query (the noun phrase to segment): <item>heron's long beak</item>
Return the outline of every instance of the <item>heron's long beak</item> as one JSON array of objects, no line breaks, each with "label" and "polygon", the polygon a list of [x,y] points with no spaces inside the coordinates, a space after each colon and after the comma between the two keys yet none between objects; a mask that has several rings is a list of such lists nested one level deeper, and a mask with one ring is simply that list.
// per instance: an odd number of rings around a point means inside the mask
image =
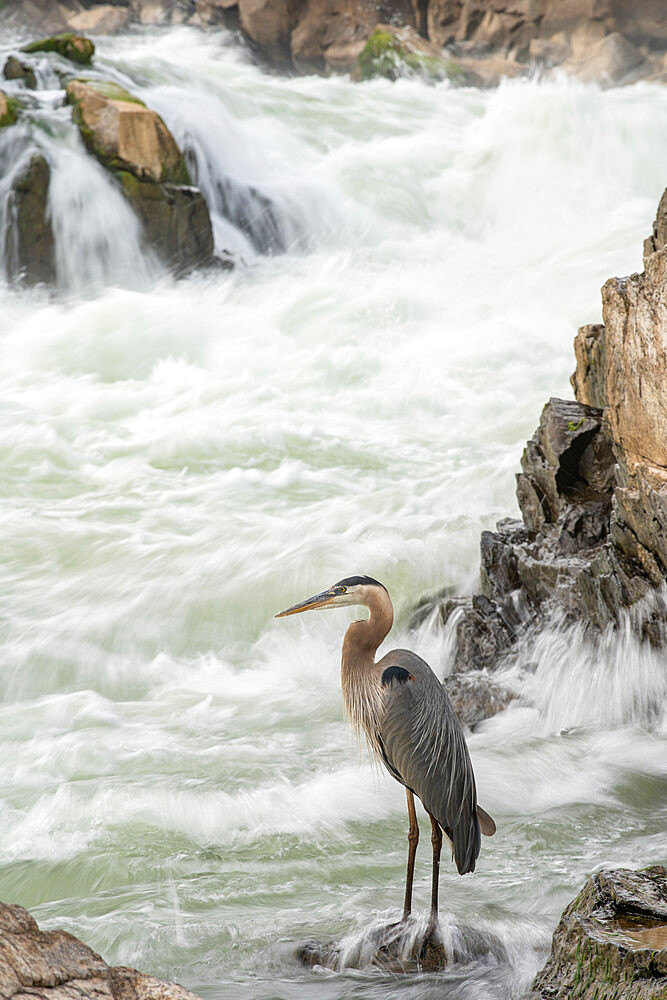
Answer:
[{"label": "heron's long beak", "polygon": [[275,615],[276,618],[290,615],[302,612],[308,610],[326,607],[332,604],[334,599],[334,595],[330,590],[329,590],[313,596],[302,602],[298,603]]}]

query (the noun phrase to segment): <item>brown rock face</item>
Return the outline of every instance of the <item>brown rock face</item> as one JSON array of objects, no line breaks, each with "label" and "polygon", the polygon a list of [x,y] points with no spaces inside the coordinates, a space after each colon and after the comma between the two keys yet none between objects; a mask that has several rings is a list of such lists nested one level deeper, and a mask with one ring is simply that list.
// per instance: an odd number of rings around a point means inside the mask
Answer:
[{"label": "brown rock face", "polygon": [[96,81],[71,80],[66,87],[67,100],[74,106],[75,120],[89,149],[106,165],[129,171],[139,178],[159,182],[187,183],[188,177],[183,156],[170,132],[156,113],[115,85]]},{"label": "brown rock face", "polygon": [[667,869],[657,865],[642,871],[620,870],[602,871],[588,880],[582,891],[564,912],[553,937],[551,954],[545,966],[535,979],[527,1000],[601,1000],[608,997],[617,1000],[663,1000],[667,993]]},{"label": "brown rock face", "polygon": [[115,84],[105,81],[71,80],[67,86],[67,99],[73,106],[73,116],[88,149],[115,174],[126,197],[141,221],[145,244],[156,251],[163,261],[178,275],[210,262],[213,251],[213,236],[208,208],[201,192],[191,185],[183,154],[159,115]]},{"label": "brown rock face", "polygon": [[196,995],[178,985],[146,975],[133,969],[121,967],[111,968],[91,949],[69,933],[61,930],[42,932],[35,921],[26,910],[19,906],[0,903],[0,996],[7,1000],[29,996],[41,1000],[87,1000],[199,1000]]},{"label": "brown rock face", "polygon": [[[652,235],[644,243],[645,272],[608,281],[602,290],[604,324],[582,326],[575,340],[577,367],[572,379],[577,401],[551,399],[544,408],[538,429],[524,449],[517,481],[517,495],[524,521],[500,521],[495,532],[483,532],[481,543],[481,593],[471,598],[441,601],[438,606],[441,623],[449,622],[456,636],[455,675],[472,669],[471,680],[484,691],[483,676],[474,672],[493,670],[513,649],[518,639],[547,615],[598,630],[617,623],[626,609],[636,632],[657,647],[667,644],[667,609],[662,588],[667,580],[667,191],[661,200]],[[481,700],[474,710],[491,714],[496,707]]]},{"label": "brown rock face", "polygon": [[416,15],[410,0],[397,0],[393,2],[375,3],[365,0],[354,2],[347,0],[306,0],[291,36],[291,52],[294,66],[301,71],[340,71],[352,68],[369,38],[380,22],[416,27]]}]

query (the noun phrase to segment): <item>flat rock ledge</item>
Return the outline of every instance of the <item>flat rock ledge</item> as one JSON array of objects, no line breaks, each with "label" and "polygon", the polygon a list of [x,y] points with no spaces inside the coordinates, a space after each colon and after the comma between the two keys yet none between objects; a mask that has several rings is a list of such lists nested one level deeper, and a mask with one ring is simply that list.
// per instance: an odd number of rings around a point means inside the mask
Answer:
[{"label": "flat rock ledge", "polygon": [[40,931],[34,918],[22,906],[0,903],[0,995],[4,1000],[38,998],[45,1000],[106,1000],[200,1000],[197,996],[179,985],[147,975],[128,967],[109,967],[101,957],[74,936],[62,930]]},{"label": "flat rock ledge", "polygon": [[622,869],[602,871],[588,879],[582,891],[564,912],[553,936],[551,954],[545,966],[535,979],[526,1000],[665,1000],[667,996],[667,869],[658,865],[639,871]]}]

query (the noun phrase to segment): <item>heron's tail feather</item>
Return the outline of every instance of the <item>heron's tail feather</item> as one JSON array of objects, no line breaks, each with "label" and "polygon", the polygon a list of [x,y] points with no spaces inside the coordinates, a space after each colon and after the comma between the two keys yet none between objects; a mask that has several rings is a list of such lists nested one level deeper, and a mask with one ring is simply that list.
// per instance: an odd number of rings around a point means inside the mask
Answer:
[{"label": "heron's tail feather", "polygon": [[496,832],[496,823],[490,815],[478,805],[476,806],[481,832],[482,834],[489,837],[494,835]]}]

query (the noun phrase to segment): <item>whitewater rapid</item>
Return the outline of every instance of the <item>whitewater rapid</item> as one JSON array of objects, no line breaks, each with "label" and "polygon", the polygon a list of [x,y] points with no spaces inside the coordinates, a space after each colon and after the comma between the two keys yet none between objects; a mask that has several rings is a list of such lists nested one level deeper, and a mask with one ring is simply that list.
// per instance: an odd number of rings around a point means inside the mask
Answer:
[{"label": "whitewater rapid", "polygon": [[[576,327],[600,320],[599,288],[607,277],[641,269],[641,250],[667,179],[667,91],[650,83],[609,91],[563,79],[514,81],[490,91],[427,86],[415,80],[353,84],[346,78],[284,78],[261,71],[232,35],[181,29],[98,40],[96,71],[119,81],[158,110],[183,146],[211,208],[217,248],[237,255],[237,269],[174,281],[144,253],[129,211],[100,167],[86,156],[58,96],[57,56],[40,60],[34,123],[0,149],[5,165],[36,143],[53,165],[51,208],[58,250],[59,292],[3,287],[1,313],[3,625],[0,641],[0,898],[29,907],[43,927],[64,926],[114,963],[175,979],[207,998],[455,997],[500,998],[520,993],[542,963],[558,915],[593,869],[665,861],[666,794],[665,657],[621,631],[595,647],[579,633],[545,630],[502,675],[518,699],[468,737],[482,803],[499,823],[472,876],[461,879],[446,861],[441,878],[443,934],[470,925],[500,946],[436,977],[398,977],[372,969],[334,973],[300,969],[292,948],[307,938],[357,940],[370,923],[399,916],[407,841],[403,791],[355,748],[342,713],[338,674],[340,640],[351,615],[340,612],[274,621],[275,612],[351,573],[367,572],[389,586],[398,620],[388,643],[417,649],[442,677],[450,667],[451,635],[407,627],[414,605],[435,592],[471,593],[477,585],[479,532],[516,513],[514,479],[523,446],[550,395],[569,397]],[[414,907],[425,912],[429,896],[429,850],[421,846]],[[273,211],[268,230],[256,209],[268,199]]]}]

